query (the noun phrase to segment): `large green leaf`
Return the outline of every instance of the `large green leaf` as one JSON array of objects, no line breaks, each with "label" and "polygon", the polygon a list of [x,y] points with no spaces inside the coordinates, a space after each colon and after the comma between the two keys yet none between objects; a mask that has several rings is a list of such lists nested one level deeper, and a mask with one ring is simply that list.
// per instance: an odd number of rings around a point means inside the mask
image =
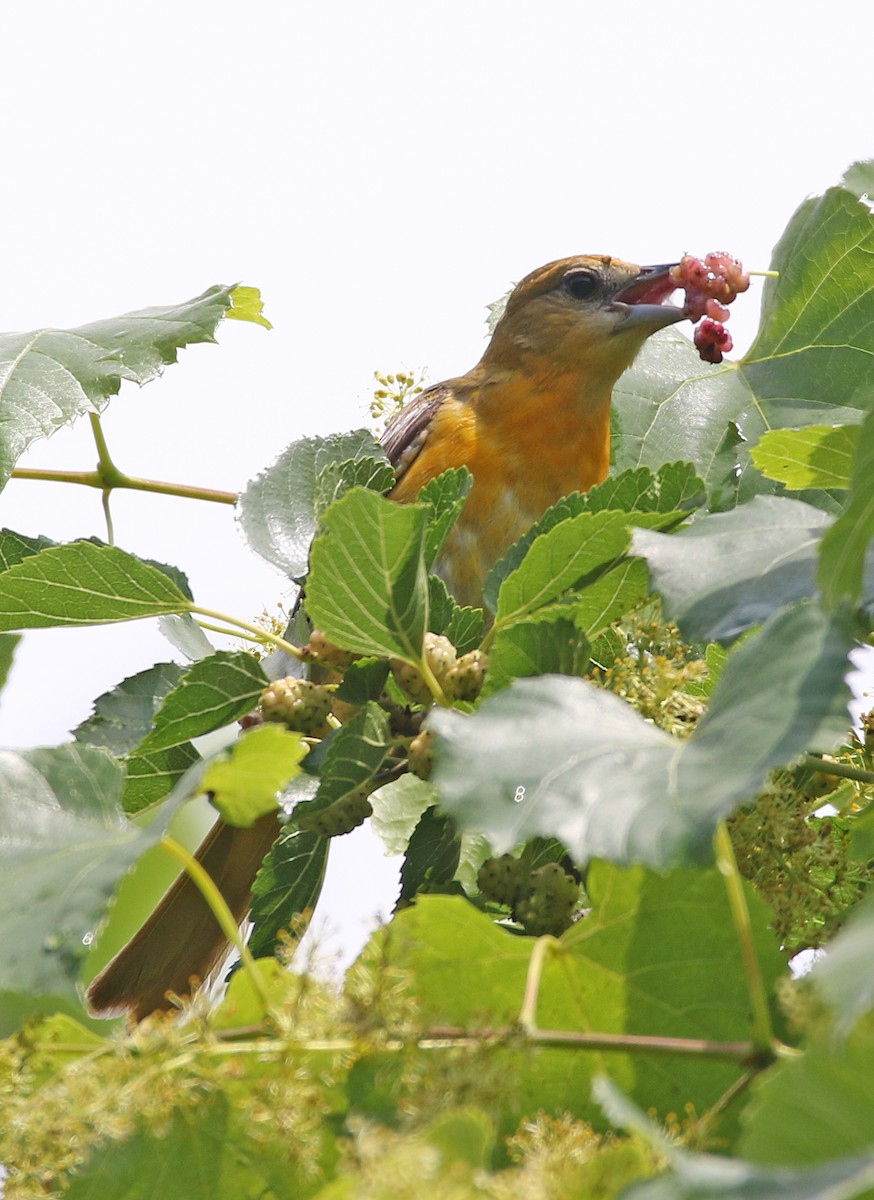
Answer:
[{"label": "large green leaf", "polygon": [[654,588],[662,595],[667,611],[690,640],[730,640],[752,626],[762,623],[771,613],[794,600],[814,595],[816,562],[820,541],[831,520],[819,510],[798,500],[760,496],[730,512],[700,517],[691,525],[670,536],[638,528],[632,535],[632,552],[647,560]]},{"label": "large green leaf", "polygon": [[124,776],[121,766],[104,750],[72,744],[21,756],[8,751],[0,754],[0,936],[4,947],[0,971],[0,989],[29,990],[35,993],[72,993],[91,934],[103,918],[120,879],[140,856],[161,837],[174,807],[170,806],[146,831],[129,824],[117,804]]},{"label": "large green leaf", "polygon": [[[34,440],[48,436],[86,412],[101,411],[125,379],[143,384],[160,375],[164,365],[176,362],[178,349],[199,342],[213,342],[216,327],[234,303],[234,288],[214,285],[199,296],[182,304],[149,308],[67,330],[49,329],[0,335],[0,423],[4,432],[0,454],[0,485],[4,484],[18,459]],[[248,296],[242,310],[233,314],[241,319],[254,319]]]},{"label": "large green leaf", "polygon": [[729,659],[707,712],[690,738],[678,741],[654,727],[617,697],[585,681],[556,677],[522,680],[484,701],[473,715],[436,710],[428,724],[439,733],[434,778],[443,804],[461,826],[483,832],[499,853],[536,834],[558,837],[580,861],[594,857],[661,867],[709,858],[714,824],[758,791],[770,770],[811,749],[834,746],[849,725],[847,676],[854,637],[846,622],[828,619],[814,604],[804,603],[776,614],[759,634],[746,640]]},{"label": "large green leaf", "polygon": [[338,499],[322,517],[322,531],[313,543],[306,606],[311,617],[330,639],[347,649],[367,655],[394,656],[418,663],[428,622],[428,586],[423,554],[428,510],[415,505],[399,505],[365,489],[357,488]]},{"label": "large green leaf", "polygon": [[555,602],[571,589],[580,589],[595,581],[623,558],[629,547],[632,526],[639,524],[651,528],[664,528],[675,524],[684,515],[678,512],[662,513],[622,512],[605,510],[592,513],[584,512],[560,521],[534,539],[519,565],[504,578],[499,588],[495,624],[497,630],[527,619],[539,610]]},{"label": "large green leaf", "polygon": [[[537,1009],[538,1028],[569,1031],[705,1038],[718,1041],[745,1041],[749,1036],[748,992],[723,882],[716,871],[678,871],[659,876],[640,869],[625,871],[595,862],[586,880],[592,910],[566,933],[544,963]],[[413,908],[401,911],[365,954],[387,954],[392,965],[408,970],[424,1024],[502,1028],[515,1023],[522,1005],[533,940],[514,936],[459,897],[420,896]],[[594,1050],[569,1052],[541,1049],[534,1056],[516,1050],[503,1066],[508,1080],[506,1103],[515,1112],[570,1109],[579,1117],[593,1117],[589,1096],[592,1074],[608,1066],[641,1103],[667,1114],[689,1102],[706,1107],[741,1074],[741,1065],[688,1056],[651,1056]],[[768,985],[784,967],[763,904],[750,894],[753,933]]]},{"label": "large green leaf", "polygon": [[[874,218],[851,187],[839,186],[801,204],[774,251],[772,262],[780,277],[765,284],[761,327],[756,342],[742,361],[711,368],[701,363],[687,338],[672,329],[650,339],[639,358],[614,391],[615,461],[619,469],[640,465],[655,467],[676,459],[690,459],[707,482],[713,506],[726,507],[758,490],[774,490],[750,465],[748,450],[766,430],[810,425],[858,423],[874,399],[870,368],[874,344],[874,291],[870,267],[874,245]],[[815,501],[835,508],[821,491]]]},{"label": "large green leaf", "polygon": [[0,631],[42,627],[89,625],[128,620],[190,610],[191,601],[164,571],[115,547],[84,542],[77,542],[46,549],[31,555],[0,574]]},{"label": "large green leaf", "polygon": [[421,489],[417,497],[417,503],[428,506],[429,516],[425,547],[425,566],[431,570],[448,533],[456,522],[462,510],[473,483],[473,478],[467,467],[449,469],[433,479]]},{"label": "large green leaf", "polygon": [[386,492],[394,480],[394,474],[381,448],[368,430],[358,430],[344,434],[300,439],[287,447],[275,462],[247,485],[238,500],[237,520],[244,537],[255,552],[294,579],[302,579],[307,573],[310,546],[325,508],[352,486],[365,486]]},{"label": "large green leaf", "polygon": [[837,1046],[823,1039],[808,1047],[803,1056],[777,1064],[754,1083],[753,1096],[743,1115],[744,1129],[739,1148],[741,1154],[761,1164],[791,1166],[824,1163],[831,1159],[866,1152],[874,1158],[874,1047],[869,1036],[854,1036],[847,1045]]}]

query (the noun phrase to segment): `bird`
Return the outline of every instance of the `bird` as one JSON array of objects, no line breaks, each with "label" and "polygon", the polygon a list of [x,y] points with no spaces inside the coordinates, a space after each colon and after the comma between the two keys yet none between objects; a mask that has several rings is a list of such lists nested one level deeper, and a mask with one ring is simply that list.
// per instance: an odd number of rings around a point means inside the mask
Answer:
[{"label": "bird", "polygon": [[[381,441],[396,474],[390,498],[400,503],[414,502],[421,488],[449,468],[467,466],[474,480],[458,522],[444,544],[435,568],[459,604],[480,605],[487,573],[509,547],[557,500],[573,491],[586,491],[606,478],[610,461],[610,412],[613,387],[652,334],[688,316],[682,308],[666,303],[677,286],[671,276],[674,263],[640,267],[609,255],[580,255],[551,262],[527,274],[513,289],[480,362],[465,374],[426,388],[391,419]],[[134,1022],[175,1005],[172,997],[190,994],[192,982],[205,980],[225,959],[228,942],[192,879],[183,872],[136,935],[95,977],[86,994],[95,1015],[127,1014]],[[217,820],[195,855],[217,883],[238,923],[246,919],[254,877],[280,831],[277,815],[270,813],[245,830]]]}]

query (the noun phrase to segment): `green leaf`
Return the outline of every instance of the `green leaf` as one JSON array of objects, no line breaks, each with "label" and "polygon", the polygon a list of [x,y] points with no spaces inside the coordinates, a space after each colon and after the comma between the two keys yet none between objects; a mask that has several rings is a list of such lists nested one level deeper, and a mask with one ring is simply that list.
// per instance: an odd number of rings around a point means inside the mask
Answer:
[{"label": "green leaf", "polygon": [[[559,500],[511,547],[490,573],[484,589],[485,602],[493,613],[497,608],[500,588],[505,579],[520,566],[534,540],[569,518],[585,513],[620,511],[627,513],[657,513],[672,514],[672,524],[682,512],[695,507],[705,500],[703,484],[689,463],[673,462],[662,465],[656,474],[647,468],[638,468],[611,475],[605,482],[592,488],[588,493],[573,493]],[[626,524],[637,523],[630,519]]]},{"label": "green leaf", "polygon": [[825,999],[835,1009],[835,1025],[839,1034],[846,1035],[860,1017],[874,1008],[874,896],[869,896],[853,909],[847,923],[830,943],[827,955],[815,963],[810,978]]},{"label": "green leaf", "polygon": [[317,793],[313,801],[305,801],[295,809],[295,813],[311,815],[326,809],[372,778],[384,762],[391,743],[388,714],[375,703],[368,702],[362,709],[331,736],[319,767],[320,781]]},{"label": "green leaf", "polygon": [[522,680],[484,701],[473,715],[435,710],[428,723],[438,734],[434,779],[442,804],[462,828],[482,831],[499,853],[536,834],[560,838],[579,861],[595,857],[659,867],[708,859],[715,823],[759,790],[769,771],[810,749],[832,747],[847,731],[849,691],[845,679],[855,638],[845,622],[828,619],[812,604],[803,604],[776,614],[759,634],[750,638],[730,657],[708,711],[690,738],[678,741],[652,726],[618,697],[581,680],[555,677]]},{"label": "green leaf", "polygon": [[[749,450],[767,430],[812,425],[857,423],[873,404],[870,364],[874,346],[874,292],[867,284],[874,245],[874,221],[867,205],[860,202],[851,187],[836,187],[800,205],[775,250],[771,264],[780,277],[765,283],[761,329],[755,343],[742,362],[710,367],[700,362],[691,344],[676,331],[664,331],[649,340],[632,368],[622,378],[612,397],[615,417],[614,454],[617,469],[683,459],[691,460],[707,483],[713,507],[726,508],[756,492],[775,490],[750,465]],[[830,504],[824,493],[819,492],[815,503]]]},{"label": "green leaf", "polygon": [[184,1197],[188,1200],[246,1200],[257,1195],[269,1194],[261,1165],[231,1133],[231,1106],[226,1095],[218,1094],[199,1096],[197,1104],[174,1109],[165,1128],[158,1129],[145,1119],[132,1135],[100,1144],[86,1163],[74,1171],[65,1194],[73,1200],[95,1200],[98,1196],[118,1200],[153,1200],[160,1195]]},{"label": "green leaf", "polygon": [[192,744],[186,743],[163,750],[152,751],[146,754],[132,754],[126,761],[126,778],[121,802],[125,812],[132,815],[141,811],[166,798],[190,769],[201,757]]},{"label": "green leaf", "polygon": [[604,1075],[594,1081],[593,1094],[613,1125],[646,1138],[660,1155],[668,1159],[671,1169],[651,1179],[633,1185],[622,1193],[623,1200],[849,1200],[860,1195],[874,1180],[874,1165],[870,1153],[850,1159],[838,1159],[818,1168],[797,1169],[794,1165],[783,1168],[764,1167],[738,1158],[689,1153],[670,1139]]},{"label": "green leaf", "polygon": [[335,502],[322,518],[322,530],[312,545],[310,577],[308,581],[307,610],[318,627],[341,647],[367,655],[394,656],[416,663],[421,658],[424,635],[428,627],[428,586],[423,557],[427,511],[415,505],[399,505],[365,489],[354,489]]},{"label": "green leaf", "polygon": [[429,593],[429,629],[434,633],[446,636],[454,645],[460,656],[479,646],[483,638],[484,626],[483,609],[459,605],[449,593],[443,580],[434,575],[428,577]]},{"label": "green leaf", "polygon": [[342,493],[359,484],[385,491],[391,486],[394,476],[382,450],[369,431],[359,430],[346,434],[301,439],[288,446],[274,463],[248,484],[238,500],[237,517],[240,530],[253,551],[294,579],[302,579],[307,573],[310,546],[325,508]]},{"label": "green leaf", "polygon": [[0,571],[4,571],[13,566],[27,557],[57,544],[50,539],[43,536],[32,538],[5,528],[0,531]]},{"label": "green leaf", "polygon": [[231,306],[225,314],[228,319],[233,319],[255,323],[267,329],[272,329],[272,325],[263,314],[263,305],[260,290],[254,287],[237,285],[230,292]]},{"label": "green leaf", "polygon": [[830,521],[821,511],[798,500],[761,496],[728,513],[703,516],[688,527],[670,535],[637,529],[632,536],[632,552],[647,559],[654,588],[662,595],[668,615],[675,619],[689,640],[731,640],[789,602],[815,594],[814,573],[818,544]]},{"label": "green leaf", "polygon": [[424,550],[426,569],[431,570],[448,533],[456,522],[463,508],[474,479],[466,467],[449,469],[433,479],[421,489],[417,497],[417,503],[427,507],[429,514]]},{"label": "green leaf", "polygon": [[380,838],[386,856],[396,856],[406,852],[410,839],[424,811],[436,801],[435,791],[429,783],[411,774],[407,773],[385,784],[370,796],[373,812],[370,822],[372,831]]},{"label": "green leaf", "polygon": [[115,547],[78,542],[46,549],[29,556],[0,575],[0,630],[101,624],[189,610],[191,602],[163,571]]},{"label": "green leaf", "polygon": [[255,925],[248,945],[255,957],[274,954],[280,931],[288,931],[300,936],[301,929],[295,922],[315,907],[320,895],[325,876],[330,840],[317,833],[287,829],[283,830],[264,862],[253,885],[251,918]]},{"label": "green leaf", "polygon": [[590,642],[612,624],[645,600],[650,591],[649,576],[646,565],[641,559],[632,558],[623,560],[580,591],[573,609],[574,624]]},{"label": "green leaf", "polygon": [[496,614],[496,627],[506,626],[525,619],[544,606],[553,602],[571,589],[586,586],[624,556],[629,546],[631,524],[639,524],[657,527],[672,523],[682,514],[650,514],[604,511],[595,513],[584,512],[561,521],[533,541],[520,565],[506,577],[500,585]]},{"label": "green leaf", "polygon": [[588,643],[570,618],[561,614],[567,610],[555,609],[544,616],[519,623],[497,633],[489,653],[489,664],[485,695],[508,685],[512,679],[554,673],[574,676],[582,673],[588,660]]},{"label": "green leaf", "polygon": [[21,639],[19,635],[5,633],[0,635],[0,691],[5,686],[13,661],[15,649]]},{"label": "green leaf", "polygon": [[221,651],[197,662],[185,672],[164,699],[154,718],[152,731],[144,738],[137,753],[145,754],[183,744],[194,738],[223,727],[251,712],[267,684],[267,678],[255,658],[245,651],[231,652]]},{"label": "green leaf", "polygon": [[857,604],[862,595],[866,553],[874,534],[874,417],[874,411],[866,419],[859,432],[858,442],[852,465],[849,499],[846,509],[823,538],[817,579],[827,605],[833,607],[845,599]]},{"label": "green leaf", "polygon": [[369,700],[378,700],[385,687],[389,671],[389,664],[385,659],[375,658],[364,658],[354,662],[346,669],[335,694],[337,698],[352,705],[361,706]]},{"label": "green leaf", "polygon": [[866,1151],[870,1156],[874,1141],[874,1049],[869,1034],[865,1037],[854,1036],[848,1044],[841,1046],[818,1041],[807,1048],[803,1056],[780,1062],[755,1082],[751,1100],[744,1113],[744,1129],[740,1142],[740,1153],[760,1164],[794,1166],[817,1164]]},{"label": "green leaf", "polygon": [[101,411],[125,379],[143,384],[160,375],[164,365],[176,362],[178,349],[198,342],[214,342],[214,330],[231,305],[231,287],[213,286],[198,297],[178,305],[145,309],[67,330],[48,329],[0,335],[0,422],[4,431],[0,461],[0,486],[5,483],[16,462],[33,441],[46,437],[86,412]]},{"label": "green leaf", "polygon": [[401,869],[399,903],[412,901],[418,893],[433,890],[439,890],[452,881],[459,864],[461,843],[456,827],[451,818],[432,807],[427,807],[423,813],[410,839]]},{"label": "green leaf", "polygon": [[277,796],[298,773],[307,748],[300,735],[277,724],[265,724],[246,730],[228,749],[228,757],[209,766],[203,778],[203,789],[212,793],[212,801],[227,823],[249,828],[260,817],[276,809]]},{"label": "green leaf", "polygon": [[830,426],[824,425],[812,425],[802,429],[781,429],[765,433],[757,444],[750,452],[753,463],[766,477],[782,483],[792,490],[808,488],[849,488],[852,459],[859,435],[859,426],[851,425]]},{"label": "green leaf", "polygon": [[[603,863],[593,863],[586,882],[592,910],[568,931],[544,960],[536,1022],[540,1029],[704,1038],[721,1041],[745,1040],[749,1035],[748,993],[723,881],[715,870],[652,874],[641,869],[622,871]],[[500,1029],[516,1022],[524,994],[534,940],[514,936],[460,898],[424,895],[394,917],[383,938],[377,937],[365,953],[409,972],[423,1023]],[[592,1118],[591,1078],[605,1060],[602,1052],[578,1050],[571,1054],[541,1047],[534,1057],[521,1048],[509,1054],[501,1072],[507,1081],[506,1103],[515,1125],[520,1111],[571,1109],[579,1119]],[[609,1055],[611,1070],[645,1107],[678,1112],[689,1102],[706,1109],[743,1071],[741,1065],[687,1057],[651,1057],[618,1051]],[[784,968],[764,904],[749,892],[753,935],[768,987]]]},{"label": "green leaf", "polygon": [[104,748],[114,755],[123,756],[134,750],[147,735],[152,727],[153,718],[162,701],[183,675],[183,669],[175,663],[159,663],[122,681],[119,685],[103,694],[95,701],[93,714],[73,730],[73,737],[79,742]]},{"label": "green leaf", "polygon": [[103,918],[118,883],[143,852],[161,838],[173,806],[145,831],[130,825],[117,805],[123,779],[122,767],[104,750],[72,744],[22,755],[0,752],[0,935],[4,948],[0,969],[0,988],[45,993],[74,994],[77,976],[91,934]]}]

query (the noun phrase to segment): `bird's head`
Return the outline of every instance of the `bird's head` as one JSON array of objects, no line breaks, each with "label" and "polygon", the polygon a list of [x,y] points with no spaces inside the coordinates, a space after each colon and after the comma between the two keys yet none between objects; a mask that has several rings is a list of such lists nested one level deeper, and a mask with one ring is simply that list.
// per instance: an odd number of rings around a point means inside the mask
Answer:
[{"label": "bird's head", "polygon": [[568,371],[583,370],[592,375],[612,377],[613,382],[632,361],[647,338],[656,331],[684,318],[683,309],[664,303],[677,288],[669,275],[672,264],[642,267],[608,256],[574,256],[548,264],[527,275],[513,290],[482,361],[488,365],[539,371],[543,362]]}]

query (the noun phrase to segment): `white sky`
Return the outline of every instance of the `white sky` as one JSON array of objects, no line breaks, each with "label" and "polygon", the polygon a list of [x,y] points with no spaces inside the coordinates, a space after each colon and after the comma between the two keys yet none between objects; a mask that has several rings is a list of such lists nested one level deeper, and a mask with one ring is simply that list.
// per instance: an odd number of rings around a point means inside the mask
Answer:
[{"label": "white sky", "polygon": [[[104,418],[106,436],[118,466],[133,474],[237,490],[295,437],[365,425],[373,369],[425,368],[433,381],[473,366],[483,349],[485,305],[528,271],[551,258],[601,251],[644,263],[725,248],[760,269],[800,199],[837,181],[850,161],[873,156],[869,6],[834,0],[827,8],[777,1],[705,7],[670,1],[605,5],[575,0],[450,0],[428,7],[412,2],[314,3],[67,0],[5,6],[0,100],[4,116],[0,330],[74,325],[149,305],[184,301],[214,283],[241,281],[261,287],[274,332],[231,322],[219,330],[219,346],[193,348],[144,391],[127,384]],[[149,625],[28,633],[0,707],[0,745],[54,744],[87,715],[97,694],[174,651]],[[118,545],[186,569],[199,602],[250,618],[279,599],[283,580],[242,546],[226,507],[121,492],[112,500]],[[58,539],[104,533],[98,492],[69,486],[13,481],[0,498],[0,525]],[[87,422],[35,447],[20,465],[88,470],[95,458]],[[740,344],[756,329],[757,298],[737,303],[730,328]]]}]

